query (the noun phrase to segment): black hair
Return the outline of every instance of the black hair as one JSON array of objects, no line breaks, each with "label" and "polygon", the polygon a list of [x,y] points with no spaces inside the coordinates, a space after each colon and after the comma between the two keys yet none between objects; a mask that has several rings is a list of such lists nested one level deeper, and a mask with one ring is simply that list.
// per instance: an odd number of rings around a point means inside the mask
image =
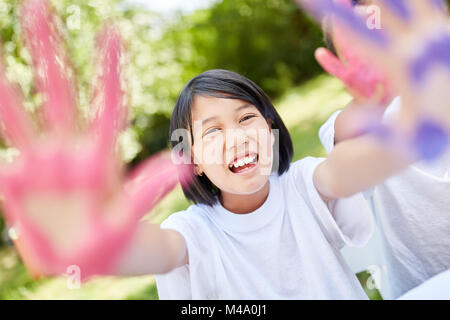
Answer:
[{"label": "black hair", "polygon": [[[172,114],[170,126],[170,137],[176,129],[188,129],[193,143],[192,124],[191,111],[194,98],[199,95],[209,96],[228,99],[237,99],[245,101],[255,106],[265,119],[270,121],[272,129],[278,129],[278,143],[277,148],[280,152],[274,155],[274,163],[277,162],[279,175],[288,170],[293,154],[293,146],[291,138],[288,131],[274,107],[267,96],[261,88],[252,81],[241,75],[231,71],[215,69],[204,72],[190,80],[185,86],[177,100]],[[195,175],[192,166],[192,181],[188,184],[182,184],[183,191],[187,199],[197,203],[201,203],[213,206],[217,202],[220,191],[208,178],[206,175],[199,176]],[[174,148],[178,143],[183,143],[183,150],[190,150],[190,141],[176,141],[171,138],[171,144]]]}]

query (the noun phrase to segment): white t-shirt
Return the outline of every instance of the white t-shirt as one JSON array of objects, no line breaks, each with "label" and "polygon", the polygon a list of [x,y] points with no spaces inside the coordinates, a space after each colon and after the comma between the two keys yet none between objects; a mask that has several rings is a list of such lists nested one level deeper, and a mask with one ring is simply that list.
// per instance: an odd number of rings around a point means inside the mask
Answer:
[{"label": "white t-shirt", "polygon": [[[364,193],[371,205],[375,216],[380,235],[380,247],[382,254],[377,263],[381,263],[381,275],[387,275],[387,288],[381,287],[382,296],[386,299],[397,298],[435,275],[450,269],[450,152],[445,155],[433,163],[421,162],[411,166],[398,175],[391,178]],[[334,123],[340,111],[336,111],[321,128],[319,132],[319,137],[328,153],[332,150],[334,143]],[[401,108],[401,98],[396,98],[386,111],[384,122],[394,121],[394,116]],[[349,253],[350,258],[354,260],[357,255]],[[356,257],[363,259],[363,255],[359,252]]]},{"label": "white t-shirt", "polygon": [[409,291],[405,294],[400,297],[399,300],[450,300],[450,270],[448,270],[435,276],[425,282],[419,286]]},{"label": "white t-shirt", "polygon": [[213,207],[205,205],[192,205],[186,210],[172,214],[161,224],[162,228],[174,229],[183,235],[187,245],[189,264],[175,269],[166,274],[155,276],[160,299],[368,299],[354,274],[344,261],[339,250],[343,245],[364,246],[372,234],[374,223],[369,209],[361,194],[345,199],[324,203],[313,184],[313,173],[316,167],[323,159],[309,157],[292,163],[288,171],[279,177],[276,172],[269,177],[270,189],[268,197],[261,207],[249,214],[235,214],[225,209],[219,202]]}]

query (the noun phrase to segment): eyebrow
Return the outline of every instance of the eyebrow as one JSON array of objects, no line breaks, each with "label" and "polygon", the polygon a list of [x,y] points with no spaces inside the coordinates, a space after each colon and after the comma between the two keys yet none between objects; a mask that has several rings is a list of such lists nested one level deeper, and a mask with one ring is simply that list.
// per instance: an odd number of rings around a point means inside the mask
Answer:
[{"label": "eyebrow", "polygon": [[250,108],[251,108],[254,106],[248,103],[245,104],[236,109],[235,112],[237,112],[243,109]]},{"label": "eyebrow", "polygon": [[[254,106],[252,105],[248,103],[247,103],[239,107],[235,110],[235,114],[236,113],[242,110],[242,109],[251,108]],[[205,125],[205,123],[215,120],[219,117],[216,116],[214,116],[207,118],[202,121],[202,125]]]}]

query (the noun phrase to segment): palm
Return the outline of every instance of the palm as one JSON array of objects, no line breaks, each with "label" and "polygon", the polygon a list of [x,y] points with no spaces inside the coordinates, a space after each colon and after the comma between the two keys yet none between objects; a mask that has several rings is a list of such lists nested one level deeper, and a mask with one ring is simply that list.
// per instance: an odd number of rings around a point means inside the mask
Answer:
[{"label": "palm", "polygon": [[[376,66],[385,74],[392,86],[392,90],[401,96],[403,106],[399,120],[400,126],[411,127],[412,123],[417,123],[419,134],[424,135],[419,140],[428,135],[438,137],[442,141],[438,144],[442,146],[447,139],[442,134],[450,129],[450,109],[447,104],[450,99],[449,85],[450,81],[450,30],[448,20],[443,9],[443,1],[437,0],[418,0],[398,1],[380,0],[376,3],[382,8],[382,30],[369,30],[364,21],[345,5],[338,4],[333,0],[296,0],[303,5],[319,19],[331,14],[339,26],[346,33],[347,37],[352,37],[352,45],[355,51]],[[437,148],[435,152],[430,149],[430,157],[441,152],[443,148]],[[421,127],[426,128],[422,133]],[[424,118],[427,123],[423,124]]]},{"label": "palm", "polygon": [[77,119],[77,105],[74,79],[50,8],[44,0],[29,0],[24,3],[21,16],[22,26],[27,45],[32,55],[36,86],[43,98],[42,111],[42,125],[39,129],[22,109],[20,92],[6,79],[4,67],[0,64],[0,117],[2,121],[4,137],[19,150],[20,154],[13,163],[2,166],[0,174],[0,184],[6,221],[20,235],[16,243],[26,263],[33,273],[60,274],[70,265],[80,266],[82,278],[95,274],[103,274],[109,271],[114,260],[130,239],[140,218],[152,208],[160,198],[175,186],[178,180],[177,170],[167,156],[159,156],[144,163],[127,177],[115,147],[118,132],[126,125],[125,91],[122,73],[122,42],[114,27],[107,27],[99,35],[97,44],[100,70],[93,92],[92,107],[96,112],[94,119],[83,125]]}]

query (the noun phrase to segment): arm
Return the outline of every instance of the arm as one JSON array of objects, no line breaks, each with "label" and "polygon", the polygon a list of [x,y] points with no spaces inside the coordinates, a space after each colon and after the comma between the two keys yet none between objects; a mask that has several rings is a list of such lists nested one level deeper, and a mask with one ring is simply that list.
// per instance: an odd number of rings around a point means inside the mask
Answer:
[{"label": "arm", "polygon": [[371,121],[380,122],[382,121],[384,112],[389,105],[381,105],[373,107],[368,107],[364,102],[354,98],[338,115],[335,121],[334,128],[335,135],[334,136],[334,144],[337,144],[345,140],[358,137],[364,128],[363,126],[365,122],[360,120],[370,118]]},{"label": "arm", "polygon": [[[94,275],[131,275],[166,272],[188,260],[183,238],[174,231],[162,230],[156,225],[140,221],[185,175],[186,170],[176,165],[169,154],[153,156],[131,170],[127,170],[117,147],[119,132],[128,125],[125,78],[122,68],[124,61],[123,43],[117,26],[109,23],[97,36],[98,73],[92,87],[91,108],[94,115],[91,120],[78,114],[76,86],[74,72],[70,67],[69,58],[53,16],[53,10],[46,0],[24,1],[20,18],[26,44],[31,53],[36,79],[35,85],[42,98],[43,121],[37,126],[23,108],[21,92],[7,80],[4,64],[0,60],[0,112],[2,135],[21,151],[14,163],[0,165],[0,192],[2,196],[2,213],[16,235],[15,243],[22,258],[33,277],[62,275],[67,272],[68,267],[76,265],[79,269],[80,280],[85,280]],[[47,72],[39,72],[44,65]]]},{"label": "arm", "polygon": [[186,244],[182,235],[176,231],[168,229],[161,229],[159,226],[147,221],[141,221],[137,230],[129,246],[120,257],[113,273],[120,276],[132,276],[150,274],[166,273],[175,268],[179,267],[188,263],[188,257]]},{"label": "arm", "polygon": [[[403,19],[396,6],[391,6],[389,1],[380,2],[380,6],[390,14],[384,16],[383,22],[384,26],[382,31],[368,31],[365,22],[355,17],[351,9],[346,8],[331,1],[318,1],[300,0],[318,18],[331,14],[340,23],[336,25],[338,33],[337,42],[343,44],[344,49],[348,47],[345,37],[352,37],[355,51],[382,71],[385,79],[389,79],[394,92],[402,98],[402,102],[406,107],[401,112],[403,120],[422,119],[431,121],[430,130],[427,129],[408,139],[398,139],[408,141],[401,149],[416,148],[421,158],[435,158],[445,150],[450,122],[448,81],[449,77],[448,69],[431,67],[437,64],[448,65],[449,55],[433,55],[432,52],[448,52],[447,48],[450,44],[448,32],[448,18],[436,3],[417,1],[405,2],[405,9],[411,12],[416,21],[412,23]],[[349,196],[378,183],[405,168],[416,160],[419,156],[408,156],[369,136],[360,137],[340,142],[330,154],[329,158],[318,166],[314,174],[314,184],[325,200]],[[374,87],[365,85],[377,83],[377,76],[368,82],[359,80],[368,80],[364,73],[359,72],[358,64],[349,63],[348,68],[326,52],[322,50],[315,54],[319,61],[330,60],[326,64],[326,70],[344,81],[347,87],[354,88],[353,84],[364,83],[359,87],[362,92],[370,93],[374,91]],[[340,131],[341,122],[346,118],[344,113],[334,128]],[[337,140],[342,138],[339,131]],[[433,149],[429,154],[427,148]],[[442,40],[436,41],[437,37]]]},{"label": "arm", "polygon": [[322,197],[326,201],[341,198],[349,197],[370,187],[401,171],[414,162],[412,158],[384,143],[375,137],[368,135],[358,137],[344,141],[335,146],[328,158],[317,167],[314,173],[314,185]]}]

